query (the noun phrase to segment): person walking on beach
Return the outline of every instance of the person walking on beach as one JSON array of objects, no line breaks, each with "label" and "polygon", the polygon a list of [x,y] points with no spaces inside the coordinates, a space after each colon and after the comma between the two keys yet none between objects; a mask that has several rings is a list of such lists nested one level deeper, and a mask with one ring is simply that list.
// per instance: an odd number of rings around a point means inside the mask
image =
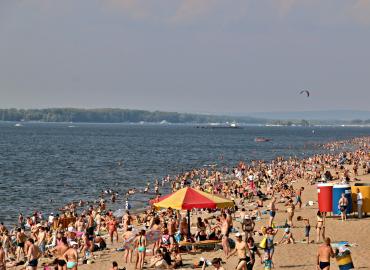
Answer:
[{"label": "person walking on beach", "polygon": [[[247,270],[252,270],[255,262],[256,254],[258,255],[261,261],[261,265],[263,262],[263,260],[261,254],[258,249],[256,245],[255,244],[254,239],[251,237],[247,239],[247,242],[248,248],[250,252],[250,256],[249,263],[247,263]],[[247,255],[248,257],[248,254]]]},{"label": "person walking on beach", "polygon": [[346,213],[348,205],[348,200],[345,196],[345,193],[343,193],[342,192],[341,197],[338,204],[339,205],[339,209],[341,213],[341,219],[342,221],[347,220],[347,213]]},{"label": "person walking on beach", "polygon": [[25,256],[25,251],[24,246],[25,248],[25,242],[26,236],[21,228],[19,228],[17,229],[16,238],[16,243],[17,247],[16,252],[16,261],[19,262],[21,258],[21,255]]},{"label": "person walking on beach", "polygon": [[251,263],[253,264],[254,263],[252,255],[246,242],[242,240],[242,234],[238,233],[234,236],[236,236],[235,249],[225,258],[227,259],[237,253],[239,260],[238,264],[236,268],[237,270],[246,269],[247,264]]},{"label": "person walking on beach", "polygon": [[276,199],[277,198],[273,197],[271,202],[269,206],[269,213],[270,217],[269,222],[269,227],[273,227],[272,226],[276,213],[276,209],[275,202],[276,204]]},{"label": "person walking on beach", "polygon": [[330,268],[330,258],[334,258],[334,252],[331,246],[331,242],[330,238],[326,238],[323,244],[318,248],[317,257],[317,270],[329,270]]},{"label": "person walking on beach", "polygon": [[302,202],[302,192],[304,191],[304,187],[302,187],[296,191],[296,201],[295,205],[297,205],[298,203],[298,205],[301,210]]},{"label": "person walking on beach", "polygon": [[2,242],[0,242],[0,270],[6,270],[6,263],[5,256],[5,252],[2,245]]},{"label": "person walking on beach", "polygon": [[363,201],[363,197],[362,193],[361,193],[359,188],[357,188],[357,206],[358,218],[361,219],[362,217],[362,209]]},{"label": "person walking on beach", "polygon": [[265,255],[266,256],[267,254],[268,260],[272,260],[274,253],[274,238],[278,231],[273,229],[272,227],[268,227],[266,230],[266,237],[265,235],[266,240],[264,249]]}]

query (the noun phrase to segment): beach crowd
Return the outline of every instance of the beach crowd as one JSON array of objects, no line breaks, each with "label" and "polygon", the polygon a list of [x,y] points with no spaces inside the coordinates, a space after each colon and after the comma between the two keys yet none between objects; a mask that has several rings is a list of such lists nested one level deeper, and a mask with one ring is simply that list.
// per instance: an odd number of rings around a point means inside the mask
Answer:
[{"label": "beach crowd", "polygon": [[[316,203],[302,200],[305,190],[304,186],[293,187],[299,178],[307,185],[333,181],[347,183],[359,181],[359,175],[370,174],[370,136],[350,140],[331,142],[322,146],[330,152],[302,159],[294,157],[278,157],[269,162],[260,160],[241,162],[230,168],[205,167],[200,169],[194,169],[172,177],[168,176],[147,184],[141,192],[155,194],[144,212],[132,214],[128,203],[123,206],[123,210],[115,212],[109,209],[122,196],[128,202],[130,196],[140,191],[131,188],[126,194],[121,195],[110,189],[102,191],[96,202],[71,202],[57,211],[46,216],[37,211],[28,217],[20,213],[15,226],[0,225],[0,270],[11,269],[41,269],[76,270],[80,265],[89,264],[99,259],[100,252],[114,249],[115,252],[122,252],[122,261],[112,263],[111,269],[135,268],[174,269],[184,267],[183,253],[220,247],[223,252],[222,258],[209,259],[195,255],[191,267],[204,269],[208,267],[220,270],[224,269],[223,262],[234,256],[238,257],[237,269],[251,269],[260,264],[267,270],[273,267],[275,250],[278,246],[288,244],[294,245],[298,241],[294,235],[297,224],[302,224],[305,237],[302,241],[307,244],[318,243],[317,264],[318,269],[329,269],[330,259],[335,253],[330,244],[330,238],[326,237],[326,213],[317,211],[316,220],[311,220],[307,217],[296,215],[297,210],[307,205]],[[170,187],[173,193],[182,188],[189,187],[234,201],[234,206],[226,209],[192,209],[193,220],[189,220],[184,212],[173,209],[158,209],[152,204],[160,200],[164,186]],[[341,219],[345,222],[348,202],[343,195],[340,201]],[[277,214],[285,216],[285,224],[275,224]],[[361,210],[362,196],[358,190],[357,203]],[[278,229],[284,230],[282,239],[276,239]],[[261,222],[264,216],[268,217],[261,227],[255,225]],[[349,145],[352,150],[342,151],[343,147]],[[360,209],[357,217],[362,218],[363,214]]]}]

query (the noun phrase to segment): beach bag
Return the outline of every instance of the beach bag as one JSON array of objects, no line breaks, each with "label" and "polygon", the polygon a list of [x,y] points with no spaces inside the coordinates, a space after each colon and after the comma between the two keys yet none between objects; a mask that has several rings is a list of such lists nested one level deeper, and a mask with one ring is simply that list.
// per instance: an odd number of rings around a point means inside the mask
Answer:
[{"label": "beach bag", "polygon": [[259,245],[259,246],[261,249],[265,249],[266,248],[267,240],[265,236],[261,241]]}]

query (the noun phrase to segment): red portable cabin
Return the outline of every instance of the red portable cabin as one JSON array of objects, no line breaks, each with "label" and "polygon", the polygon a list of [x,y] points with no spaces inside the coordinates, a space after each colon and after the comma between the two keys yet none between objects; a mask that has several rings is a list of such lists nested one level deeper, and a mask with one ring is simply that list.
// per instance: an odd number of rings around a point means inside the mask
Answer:
[{"label": "red portable cabin", "polygon": [[318,197],[319,211],[324,212],[332,212],[332,206],[333,188],[333,184],[319,184],[317,185]]}]

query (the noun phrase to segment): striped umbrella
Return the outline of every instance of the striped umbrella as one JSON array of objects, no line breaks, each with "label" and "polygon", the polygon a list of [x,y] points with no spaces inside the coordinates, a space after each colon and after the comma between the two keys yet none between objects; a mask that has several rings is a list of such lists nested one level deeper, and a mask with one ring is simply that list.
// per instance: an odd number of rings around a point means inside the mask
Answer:
[{"label": "striped umbrella", "polygon": [[181,210],[186,210],[208,208],[212,209],[219,208],[228,208],[234,206],[234,202],[230,200],[214,195],[192,188],[186,187],[175,192],[169,195],[164,196],[158,199],[158,202],[154,203],[153,205],[160,208],[167,208],[171,207],[172,209]]}]

